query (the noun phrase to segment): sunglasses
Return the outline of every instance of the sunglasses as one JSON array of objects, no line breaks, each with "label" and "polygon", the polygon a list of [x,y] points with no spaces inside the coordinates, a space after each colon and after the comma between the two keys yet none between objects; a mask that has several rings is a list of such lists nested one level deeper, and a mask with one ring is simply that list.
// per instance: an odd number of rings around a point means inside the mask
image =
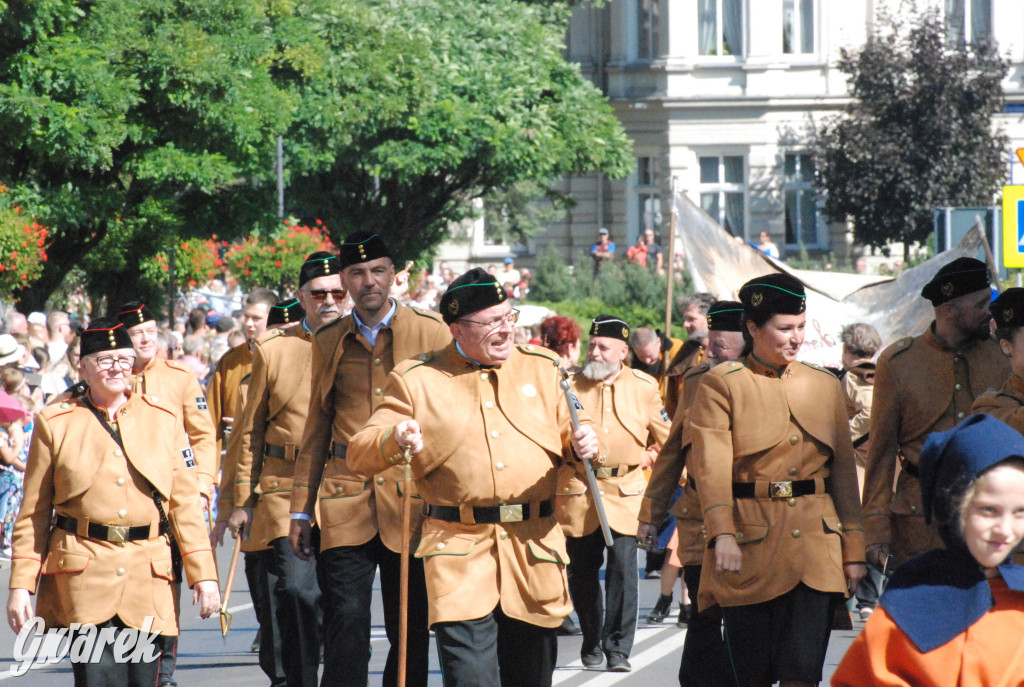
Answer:
[{"label": "sunglasses", "polygon": [[309,290],[308,294],[312,297],[315,302],[320,303],[325,301],[328,294],[330,294],[335,302],[339,302],[346,297],[347,293],[346,289],[332,289],[328,290],[324,289],[318,289],[316,290]]}]

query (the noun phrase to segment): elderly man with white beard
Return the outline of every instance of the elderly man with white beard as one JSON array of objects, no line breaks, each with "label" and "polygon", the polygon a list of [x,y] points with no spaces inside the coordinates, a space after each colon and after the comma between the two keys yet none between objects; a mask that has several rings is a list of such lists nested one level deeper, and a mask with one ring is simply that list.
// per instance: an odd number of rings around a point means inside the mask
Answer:
[{"label": "elderly man with white beard", "polygon": [[[586,365],[573,379],[573,390],[596,424],[602,450],[593,464],[613,537],[613,546],[606,546],[599,525],[596,508],[587,488],[583,465],[562,467],[556,499],[556,516],[567,536],[569,590],[584,634],[580,657],[585,668],[599,669],[607,656],[607,671],[628,673],[631,669],[628,659],[634,639],[638,605],[636,536],[639,512],[646,483],[641,466],[649,451],[656,455],[669,433],[669,417],[663,408],[656,379],[643,372],[624,367],[630,332],[627,322],[610,315],[600,315],[592,322]],[[608,557],[605,581],[605,597],[602,601],[598,574],[607,551]]]}]

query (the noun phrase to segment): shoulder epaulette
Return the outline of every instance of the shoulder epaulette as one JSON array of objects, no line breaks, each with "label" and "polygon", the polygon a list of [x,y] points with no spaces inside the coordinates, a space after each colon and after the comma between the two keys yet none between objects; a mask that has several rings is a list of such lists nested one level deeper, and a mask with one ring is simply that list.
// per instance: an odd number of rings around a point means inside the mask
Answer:
[{"label": "shoulder epaulette", "polygon": [[176,417],[175,411],[168,407],[157,397],[146,394],[140,394],[141,399],[148,405],[161,410],[171,415]]},{"label": "shoulder epaulette", "polygon": [[400,376],[405,376],[408,372],[433,360],[434,352],[425,352],[407,361],[403,364],[408,366],[399,371]]},{"label": "shoulder epaulette", "polygon": [[187,373],[194,374],[192,369],[186,365],[173,360],[168,359],[164,361],[167,366],[178,371]]},{"label": "shoulder epaulette", "polygon": [[633,373],[635,377],[650,384],[657,385],[657,380],[648,374],[641,370],[630,368]]},{"label": "shoulder epaulette", "polygon": [[703,363],[696,367],[689,370],[683,375],[683,379],[686,380],[691,378],[705,373],[713,367],[710,363]]},{"label": "shoulder epaulette", "polygon": [[[284,335],[285,330],[280,329],[276,329],[264,333],[264,334],[257,339],[256,344],[260,346],[269,341]],[[295,326],[301,326],[300,324]]]},{"label": "shoulder epaulette", "polygon": [[994,397],[999,398],[1008,398],[1013,400],[1019,405],[1024,405],[1024,401],[1017,397],[1011,394],[1004,392],[1000,391],[998,392],[994,392]]},{"label": "shoulder epaulette", "polygon": [[[328,329],[335,326],[340,326],[341,323],[352,318],[351,314],[343,317],[336,318],[317,327],[314,333],[315,334]],[[297,326],[302,326],[301,324]]]},{"label": "shoulder epaulette", "polygon": [[428,311],[413,307],[409,307],[408,309],[420,316],[425,318],[430,319],[440,324],[444,324],[438,313],[432,311]]},{"label": "shoulder epaulette", "polygon": [[815,364],[803,361],[798,361],[805,366],[809,368],[828,375],[834,379],[838,379],[837,375],[829,369]]},{"label": "shoulder epaulette", "polygon": [[898,340],[883,351],[880,357],[890,359],[910,349],[914,342],[914,337],[909,336]]},{"label": "shoulder epaulette", "polygon": [[71,412],[79,406],[77,398],[70,398],[44,407],[40,414],[48,420]]},{"label": "shoulder epaulette", "polygon": [[710,368],[707,372],[710,374],[714,374],[720,377],[745,369],[745,365],[741,362],[737,361],[729,361]]},{"label": "shoulder epaulette", "polygon": [[518,350],[524,354],[542,357],[551,361],[555,366],[559,366],[561,362],[559,358],[551,351],[545,348],[531,344],[517,344]]}]

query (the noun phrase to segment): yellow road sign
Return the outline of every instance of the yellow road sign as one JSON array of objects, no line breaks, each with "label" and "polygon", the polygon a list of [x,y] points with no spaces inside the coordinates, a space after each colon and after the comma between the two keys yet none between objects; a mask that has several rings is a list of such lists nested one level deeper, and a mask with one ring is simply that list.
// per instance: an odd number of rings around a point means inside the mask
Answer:
[{"label": "yellow road sign", "polygon": [[1019,268],[1024,267],[1024,185],[1003,186],[1002,214],[1003,220],[1003,261],[1005,266],[1011,268]]}]

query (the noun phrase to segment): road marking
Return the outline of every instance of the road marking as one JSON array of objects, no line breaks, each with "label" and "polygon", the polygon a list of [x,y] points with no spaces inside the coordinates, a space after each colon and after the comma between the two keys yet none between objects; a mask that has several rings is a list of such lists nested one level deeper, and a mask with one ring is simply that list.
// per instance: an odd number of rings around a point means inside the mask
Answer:
[{"label": "road marking", "polygon": [[[669,633],[667,637],[656,644],[629,659],[633,672],[637,672],[668,656],[677,649],[681,652],[686,630],[673,627],[664,627],[646,633],[642,628],[637,628],[637,638],[640,639],[644,634],[655,635]],[[552,684],[557,685],[579,677],[581,674],[594,676],[584,680],[588,686],[601,687],[620,684],[625,673],[619,673],[600,671],[590,671],[583,668],[581,661],[577,660],[566,666],[559,666],[556,670]]]}]

